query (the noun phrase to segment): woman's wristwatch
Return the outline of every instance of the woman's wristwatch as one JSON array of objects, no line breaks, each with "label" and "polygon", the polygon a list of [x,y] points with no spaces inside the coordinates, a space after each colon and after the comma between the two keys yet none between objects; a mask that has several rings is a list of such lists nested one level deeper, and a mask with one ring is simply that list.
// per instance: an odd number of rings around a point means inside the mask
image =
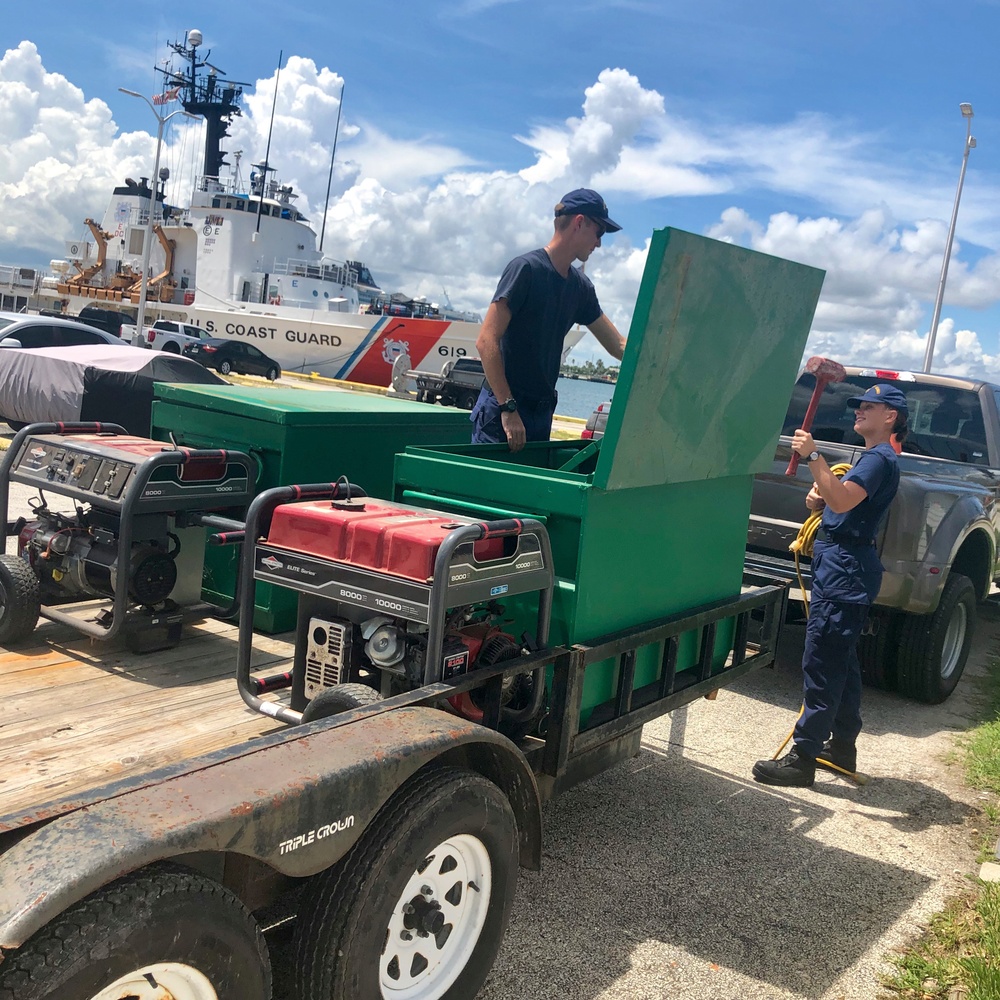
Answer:
[{"label": "woman's wristwatch", "polygon": [[809,455],[804,457],[808,465],[820,458],[820,454],[814,450]]}]

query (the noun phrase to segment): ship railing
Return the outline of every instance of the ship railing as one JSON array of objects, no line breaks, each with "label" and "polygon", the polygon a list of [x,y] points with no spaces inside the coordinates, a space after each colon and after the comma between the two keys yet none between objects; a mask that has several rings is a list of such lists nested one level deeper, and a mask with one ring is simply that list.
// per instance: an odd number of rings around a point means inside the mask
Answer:
[{"label": "ship railing", "polygon": [[197,190],[209,193],[238,194],[242,193],[233,178],[225,179],[217,176],[201,175],[197,178],[196,185]]},{"label": "ship railing", "polygon": [[334,262],[326,264],[300,259],[287,259],[280,261],[276,261],[272,270],[273,274],[310,278],[346,286],[356,286],[356,275],[354,270],[339,262]]}]

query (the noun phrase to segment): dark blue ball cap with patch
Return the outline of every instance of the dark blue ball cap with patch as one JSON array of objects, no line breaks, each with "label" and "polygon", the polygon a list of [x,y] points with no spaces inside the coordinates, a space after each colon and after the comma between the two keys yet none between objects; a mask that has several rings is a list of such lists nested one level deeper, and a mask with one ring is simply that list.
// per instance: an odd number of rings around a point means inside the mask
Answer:
[{"label": "dark blue ball cap with patch", "polygon": [[849,398],[846,404],[856,408],[863,402],[881,403],[903,413],[908,413],[908,408],[906,398],[903,392],[894,385],[883,383],[870,386],[862,395]]}]

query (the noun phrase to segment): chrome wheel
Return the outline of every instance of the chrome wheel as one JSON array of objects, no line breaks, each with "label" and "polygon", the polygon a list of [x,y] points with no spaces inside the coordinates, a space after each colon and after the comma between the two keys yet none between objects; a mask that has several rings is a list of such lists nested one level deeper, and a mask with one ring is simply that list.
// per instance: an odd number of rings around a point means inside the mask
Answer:
[{"label": "chrome wheel", "polygon": [[958,603],[955,607],[944,637],[941,658],[941,679],[948,679],[954,673],[962,659],[968,625],[968,612],[966,606],[962,603]]}]

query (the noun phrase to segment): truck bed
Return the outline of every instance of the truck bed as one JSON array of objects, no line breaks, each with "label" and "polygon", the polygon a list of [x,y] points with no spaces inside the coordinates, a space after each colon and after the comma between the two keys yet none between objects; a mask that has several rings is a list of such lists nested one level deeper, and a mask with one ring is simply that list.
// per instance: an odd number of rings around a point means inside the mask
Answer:
[{"label": "truck bed", "polygon": [[[48,806],[56,800],[77,797],[101,785],[187,760],[285,727],[249,709],[239,697],[235,680],[237,626],[208,618],[185,627],[184,636],[176,648],[148,654],[133,654],[117,641],[98,643],[61,624],[41,621],[30,642],[15,649],[0,648],[0,700],[5,704],[0,730],[0,832],[48,815]],[[291,668],[292,644],[281,637],[255,637],[253,669],[271,673]]]}]

